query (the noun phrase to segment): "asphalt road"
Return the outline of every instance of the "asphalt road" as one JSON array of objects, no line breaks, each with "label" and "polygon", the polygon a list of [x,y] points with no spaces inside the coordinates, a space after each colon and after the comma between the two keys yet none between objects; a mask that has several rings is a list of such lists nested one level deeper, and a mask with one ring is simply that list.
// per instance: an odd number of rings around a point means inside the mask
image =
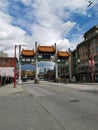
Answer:
[{"label": "asphalt road", "polygon": [[[89,90],[89,86],[85,89],[78,89],[79,84],[78,86],[77,84],[77,88],[65,87],[65,85],[63,84],[53,84],[45,82],[42,83],[38,85],[29,85],[27,88],[28,92],[33,96],[38,104],[46,111],[48,115],[46,116],[50,116],[53,120],[54,119],[61,129],[70,130],[98,130],[98,91],[97,89],[93,89],[94,87],[92,86]],[[43,120],[45,121],[44,117]],[[81,86],[84,87],[86,86]],[[47,124],[46,122],[45,124]]]},{"label": "asphalt road", "polygon": [[90,85],[77,85],[73,84],[69,85],[61,84],[55,84],[47,82],[43,82],[39,84],[33,84],[28,82],[23,85],[24,87],[24,93],[14,94],[10,96],[0,98],[0,118],[1,116],[0,120],[0,130],[98,130],[98,92],[97,85],[94,87]]}]

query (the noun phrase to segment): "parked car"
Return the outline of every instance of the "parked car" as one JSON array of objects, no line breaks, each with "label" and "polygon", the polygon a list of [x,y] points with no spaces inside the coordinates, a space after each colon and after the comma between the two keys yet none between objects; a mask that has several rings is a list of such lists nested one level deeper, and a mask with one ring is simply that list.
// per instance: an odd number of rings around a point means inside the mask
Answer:
[{"label": "parked car", "polygon": [[22,77],[22,82],[26,82],[27,81],[27,77]]}]

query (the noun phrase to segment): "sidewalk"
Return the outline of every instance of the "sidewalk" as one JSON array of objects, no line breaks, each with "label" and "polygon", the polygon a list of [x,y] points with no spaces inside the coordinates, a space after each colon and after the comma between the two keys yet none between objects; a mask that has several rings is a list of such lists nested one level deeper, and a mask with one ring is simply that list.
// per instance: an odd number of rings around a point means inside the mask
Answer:
[{"label": "sidewalk", "polygon": [[[47,84],[51,86],[54,85],[55,86],[56,85],[60,87],[65,87],[77,89],[82,90],[98,90],[98,83],[57,83],[51,82],[47,82]],[[44,81],[40,83],[44,84],[46,82]]]},{"label": "sidewalk", "polygon": [[98,90],[98,83],[69,83],[64,85],[67,87],[74,88],[76,89],[83,90]]},{"label": "sidewalk", "polygon": [[14,93],[22,93],[23,91],[23,85],[18,85],[17,83],[16,88],[14,88],[14,84],[13,83],[11,84],[5,85],[1,87],[0,88],[0,97],[3,96],[8,96]]}]

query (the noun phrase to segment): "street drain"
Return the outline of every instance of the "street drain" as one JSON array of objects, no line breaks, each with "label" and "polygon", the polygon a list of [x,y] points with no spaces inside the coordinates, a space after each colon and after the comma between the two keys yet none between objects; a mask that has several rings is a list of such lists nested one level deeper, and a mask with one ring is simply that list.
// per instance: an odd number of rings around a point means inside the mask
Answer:
[{"label": "street drain", "polygon": [[73,100],[69,100],[69,102],[76,103],[81,101],[77,99],[71,99]]}]

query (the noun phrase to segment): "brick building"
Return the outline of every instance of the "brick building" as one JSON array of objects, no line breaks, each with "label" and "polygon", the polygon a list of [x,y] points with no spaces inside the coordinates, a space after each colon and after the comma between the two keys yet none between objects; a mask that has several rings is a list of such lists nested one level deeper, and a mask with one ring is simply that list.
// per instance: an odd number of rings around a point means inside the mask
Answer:
[{"label": "brick building", "polygon": [[[0,57],[0,84],[3,85],[7,83],[9,83],[13,81],[14,75],[14,58],[12,57]],[[17,61],[17,60],[16,59],[16,61]]]},{"label": "brick building", "polygon": [[95,26],[93,27],[84,34],[84,41],[77,45],[75,52],[74,50],[73,53],[73,74],[77,76],[78,80],[78,81],[85,82],[98,82],[98,26]]}]

